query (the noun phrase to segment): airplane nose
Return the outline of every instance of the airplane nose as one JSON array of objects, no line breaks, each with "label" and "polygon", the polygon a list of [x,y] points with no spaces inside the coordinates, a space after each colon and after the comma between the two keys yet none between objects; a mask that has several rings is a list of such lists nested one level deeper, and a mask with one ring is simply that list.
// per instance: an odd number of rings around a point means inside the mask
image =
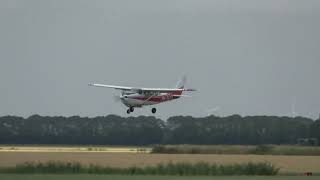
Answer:
[{"label": "airplane nose", "polygon": [[120,99],[126,99],[128,97],[126,96],[120,96]]}]

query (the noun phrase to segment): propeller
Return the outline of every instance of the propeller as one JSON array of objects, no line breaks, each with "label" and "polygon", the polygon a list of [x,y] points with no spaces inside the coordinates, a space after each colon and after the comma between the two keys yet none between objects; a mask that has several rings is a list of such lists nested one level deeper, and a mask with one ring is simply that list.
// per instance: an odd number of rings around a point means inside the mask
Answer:
[{"label": "propeller", "polygon": [[114,94],[113,99],[115,102],[120,102],[121,101],[121,97],[119,95],[115,95]]}]

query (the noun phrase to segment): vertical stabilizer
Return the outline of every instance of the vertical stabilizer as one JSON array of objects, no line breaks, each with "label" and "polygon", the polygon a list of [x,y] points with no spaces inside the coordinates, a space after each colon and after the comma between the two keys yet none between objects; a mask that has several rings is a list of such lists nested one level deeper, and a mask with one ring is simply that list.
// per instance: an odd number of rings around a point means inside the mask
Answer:
[{"label": "vertical stabilizer", "polygon": [[186,80],[186,76],[184,75],[178,82],[176,86],[177,89],[183,89],[185,86]]}]

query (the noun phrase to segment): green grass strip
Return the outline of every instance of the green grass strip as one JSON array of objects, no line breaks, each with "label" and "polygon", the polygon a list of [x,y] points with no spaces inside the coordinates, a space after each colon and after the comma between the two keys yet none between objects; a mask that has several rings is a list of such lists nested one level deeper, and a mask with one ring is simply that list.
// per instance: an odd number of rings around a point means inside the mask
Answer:
[{"label": "green grass strip", "polygon": [[247,163],[226,165],[208,164],[210,163],[201,162],[193,164],[191,163],[175,163],[159,164],[155,166],[139,167],[118,168],[114,167],[106,167],[97,165],[93,165],[85,166],[77,162],[71,162],[49,161],[51,162],[42,163],[28,162],[11,167],[7,168],[0,168],[0,173],[28,174],[76,174],[80,173],[87,174],[108,174],[131,175],[168,175],[191,176],[195,176],[199,175],[206,176],[238,175],[275,175],[279,173],[279,168],[277,168],[273,165],[269,163],[265,162],[259,163]]}]

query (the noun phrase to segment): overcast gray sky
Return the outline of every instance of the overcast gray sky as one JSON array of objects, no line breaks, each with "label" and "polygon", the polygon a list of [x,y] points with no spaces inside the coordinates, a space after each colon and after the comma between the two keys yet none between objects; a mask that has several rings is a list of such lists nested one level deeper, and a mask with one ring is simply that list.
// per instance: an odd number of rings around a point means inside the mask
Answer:
[{"label": "overcast gray sky", "polygon": [[[122,104],[114,102],[113,97],[119,93],[111,89],[87,87],[87,83],[94,82],[129,86],[160,87],[172,87],[184,73],[188,76],[188,87],[200,89],[190,98],[186,98],[164,104],[158,105],[157,117],[162,118],[177,115],[206,116],[208,109],[217,108],[216,114],[224,116],[233,114],[250,115],[291,115],[292,103],[296,101],[295,111],[300,115],[316,118],[320,112],[320,1],[316,0],[159,0],[108,0],[51,0],[0,0],[0,115],[17,115],[27,117],[33,114],[48,115],[65,115],[94,116],[112,114],[126,116],[126,109]],[[152,115],[148,107],[135,111],[133,115]]]}]

